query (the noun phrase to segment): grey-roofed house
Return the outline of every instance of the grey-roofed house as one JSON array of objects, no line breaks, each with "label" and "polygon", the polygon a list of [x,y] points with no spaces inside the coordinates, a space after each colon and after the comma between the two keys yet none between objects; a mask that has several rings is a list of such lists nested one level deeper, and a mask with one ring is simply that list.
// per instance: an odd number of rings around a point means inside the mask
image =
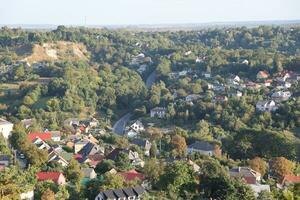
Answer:
[{"label": "grey-roofed house", "polygon": [[140,147],[144,150],[144,154],[147,156],[151,155],[150,154],[150,149],[152,144],[149,141],[149,140],[137,138],[136,138],[132,140],[131,143],[136,145]]},{"label": "grey-roofed house", "polygon": [[208,142],[202,141],[197,141],[187,147],[187,152],[190,153],[200,153],[202,154],[211,156],[214,155],[215,148],[216,147]]},{"label": "grey-roofed house", "polygon": [[101,192],[95,197],[95,200],[137,200],[141,199],[141,198],[146,191],[145,190],[142,186],[136,186],[134,187],[125,188],[119,189],[109,190]]},{"label": "grey-roofed house", "polygon": [[102,146],[102,148],[99,146],[90,142],[88,142],[78,153],[82,155],[83,157],[96,154],[97,153],[104,153],[104,149]]},{"label": "grey-roofed house", "polygon": [[10,165],[10,161],[11,159],[9,155],[2,154],[1,156],[0,154],[0,165],[3,166],[8,167]]}]

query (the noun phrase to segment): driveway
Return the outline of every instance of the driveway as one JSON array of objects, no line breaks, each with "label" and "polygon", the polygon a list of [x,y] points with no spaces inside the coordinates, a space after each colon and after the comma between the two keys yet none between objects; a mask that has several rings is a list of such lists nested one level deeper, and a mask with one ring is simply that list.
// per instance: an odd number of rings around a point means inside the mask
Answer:
[{"label": "driveway", "polygon": [[146,81],[146,85],[148,88],[152,88],[150,87],[155,83],[156,79],[156,70],[155,70],[147,77]]},{"label": "driveway", "polygon": [[123,135],[124,133],[125,127],[128,122],[131,119],[129,118],[133,115],[131,113],[127,113],[127,114],[120,118],[113,126],[113,132],[119,135]]}]

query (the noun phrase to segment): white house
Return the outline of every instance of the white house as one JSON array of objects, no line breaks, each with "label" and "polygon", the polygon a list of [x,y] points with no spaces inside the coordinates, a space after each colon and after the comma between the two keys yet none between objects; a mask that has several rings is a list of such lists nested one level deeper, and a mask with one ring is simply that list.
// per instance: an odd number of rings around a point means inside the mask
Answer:
[{"label": "white house", "polygon": [[243,60],[242,64],[244,64],[248,65],[249,63],[250,62],[246,59],[244,60]]},{"label": "white house", "polygon": [[288,100],[291,96],[291,92],[287,91],[278,91],[274,93],[273,93],[271,97],[275,100]]},{"label": "white house", "polygon": [[138,132],[134,130],[131,129],[126,132],[127,137],[131,137],[129,138],[136,137],[138,134]]},{"label": "white house", "polygon": [[153,117],[164,118],[166,114],[166,108],[162,107],[157,107],[152,109],[151,109],[150,113],[150,117]]},{"label": "white house", "polygon": [[186,95],[185,100],[186,102],[190,102],[195,101],[201,98],[203,96],[196,94],[191,94],[187,96]]},{"label": "white house", "polygon": [[190,51],[185,52],[184,55],[187,56],[191,54],[193,52],[189,50]]},{"label": "white house", "polygon": [[1,118],[0,119],[0,132],[3,136],[5,139],[9,139],[7,138],[11,135],[11,131],[13,130],[13,123],[7,121]]},{"label": "white house", "polygon": [[61,139],[61,135],[60,131],[50,131],[51,137],[52,140],[56,142],[59,142]]},{"label": "white house", "polygon": [[276,101],[270,100],[265,100],[263,101],[258,101],[256,105],[256,109],[263,112],[267,111],[268,112],[274,111],[278,109],[278,107],[275,102]]},{"label": "white house", "polygon": [[31,191],[24,192],[20,194],[20,199],[23,200],[34,200],[34,191],[33,190],[29,190]]},{"label": "white house", "polygon": [[145,130],[144,126],[141,121],[137,120],[129,127],[132,129],[137,132],[140,132]]}]

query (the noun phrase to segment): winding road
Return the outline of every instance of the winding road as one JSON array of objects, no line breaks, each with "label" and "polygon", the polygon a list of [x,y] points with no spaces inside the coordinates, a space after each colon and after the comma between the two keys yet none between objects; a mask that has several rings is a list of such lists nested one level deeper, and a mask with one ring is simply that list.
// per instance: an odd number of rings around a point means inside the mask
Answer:
[{"label": "winding road", "polygon": [[[113,133],[120,135],[123,135],[126,125],[129,121],[132,115],[133,114],[129,112],[123,116],[117,121],[115,123],[113,126]],[[155,83],[156,79],[156,70],[154,70],[147,78],[145,83],[147,87],[147,88],[151,88],[151,86]]]}]

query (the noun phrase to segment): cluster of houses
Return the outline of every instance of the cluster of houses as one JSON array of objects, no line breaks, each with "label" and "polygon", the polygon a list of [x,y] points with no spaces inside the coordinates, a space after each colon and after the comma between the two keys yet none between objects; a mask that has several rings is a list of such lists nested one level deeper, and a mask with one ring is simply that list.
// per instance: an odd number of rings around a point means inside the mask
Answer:
[{"label": "cluster of houses", "polygon": [[149,64],[153,63],[152,62],[151,58],[149,57],[147,57],[142,53],[139,54],[133,57],[130,63],[130,65],[134,67],[138,67],[137,70],[138,73],[143,74],[144,72],[148,70]]}]

